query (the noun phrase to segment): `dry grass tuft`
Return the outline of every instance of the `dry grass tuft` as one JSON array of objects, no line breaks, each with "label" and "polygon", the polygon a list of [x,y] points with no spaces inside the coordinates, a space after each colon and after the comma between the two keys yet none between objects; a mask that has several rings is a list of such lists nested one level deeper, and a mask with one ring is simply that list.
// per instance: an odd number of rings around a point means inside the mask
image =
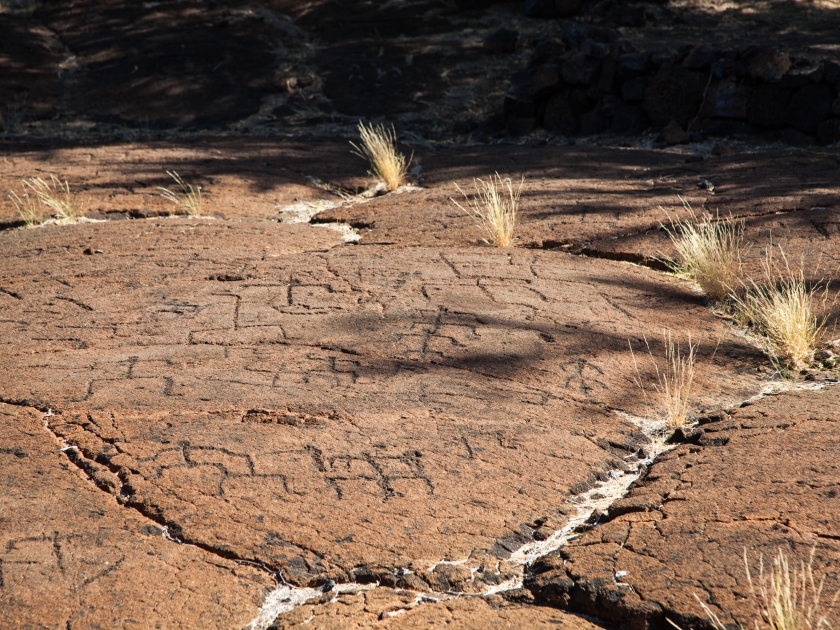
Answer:
[{"label": "dry grass tuft", "polygon": [[[692,343],[690,335],[688,341],[688,352],[684,353],[681,349],[679,344],[674,342],[670,331],[663,331],[663,341],[665,349],[665,366],[662,370],[654,358],[646,338],[645,342],[656,373],[657,381],[653,386],[659,396],[666,420],[671,428],[677,428],[685,425],[688,418],[691,391],[695,374],[694,369],[698,345]],[[633,351],[631,343],[630,348],[636,371],[636,383],[647,396]]]},{"label": "dry grass tuft", "polygon": [[[827,606],[822,605],[825,575],[817,583],[814,577],[813,564],[816,548],[813,548],[807,565],[801,560],[799,570],[791,571],[787,557],[780,548],[774,560],[771,572],[765,576],[763,559],[760,555],[758,587],[756,588],[751,577],[745,547],[744,554],[744,561],[751,592],[755,598],[760,598],[761,616],[771,630],[817,630],[821,628],[832,629],[829,617],[840,595],[839,590]],[[759,628],[758,620],[754,627]]]},{"label": "dry grass tuft", "polygon": [[390,129],[381,124],[375,126],[371,123],[368,128],[360,121],[358,127],[361,139],[361,147],[350,141],[354,149],[353,153],[369,161],[374,174],[382,180],[390,191],[396,190],[400,186],[404,179],[413,156],[406,160],[405,156],[397,151],[396,144],[396,135],[393,124]]},{"label": "dry grass tuft", "polygon": [[[750,326],[765,339],[766,351],[780,372],[798,371],[811,365],[826,325],[826,317],[818,318],[815,314],[821,288],[819,283],[809,288],[802,269],[797,273],[792,271],[782,250],[785,267],[784,272],[774,274],[770,252],[765,260],[765,274],[767,282],[764,286],[750,281],[743,296],[732,295],[735,308],[735,318],[744,325]],[[828,296],[828,286],[822,289],[824,307]]]},{"label": "dry grass tuft", "polygon": [[43,223],[45,214],[51,216],[59,223],[77,223],[80,216],[74,196],[70,192],[69,184],[66,180],[62,181],[51,174],[49,181],[39,178],[29,178],[22,180],[23,192],[22,197],[14,192],[9,192],[9,197],[27,227],[33,227]]},{"label": "dry grass tuft", "polygon": [[672,224],[671,228],[665,227],[678,253],[678,260],[670,265],[672,269],[677,274],[694,280],[713,301],[724,300],[739,280],[741,268],[741,250],[744,221],[734,221],[731,217],[727,220],[713,220],[708,216],[699,221],[693,210],[687,202],[680,198],[685,208],[691,212],[692,219]]},{"label": "dry grass tuft", "polygon": [[488,243],[500,247],[508,247],[512,244],[521,192],[524,181],[524,176],[520,181],[518,189],[514,190],[510,178],[503,179],[496,173],[486,181],[479,179],[474,180],[476,195],[471,198],[456,184],[456,188],[464,196],[467,208],[463,206],[457,201],[450,198],[461,210],[477,219],[479,227],[486,232],[489,238],[483,240]]},{"label": "dry grass tuft", "polygon": [[28,193],[26,184],[24,181],[24,191],[22,196],[11,190],[8,195],[20,217],[24,222],[25,228],[30,228],[35,227],[43,222],[43,214],[40,207],[35,198]]},{"label": "dry grass tuft", "polygon": [[[840,595],[839,589],[828,604],[823,603],[825,575],[818,581],[814,578],[813,564],[816,548],[812,549],[808,563],[801,561],[799,569],[791,569],[788,558],[783,551],[779,548],[770,572],[765,574],[763,556],[759,558],[759,571],[758,584],[754,583],[750,572],[746,547],[744,553],[744,564],[751,595],[761,617],[761,621],[753,619],[754,630],[831,630],[833,626],[831,617]],[[715,630],[729,630],[705,603],[694,594]],[[670,625],[680,629],[675,623],[669,620]]]},{"label": "dry grass tuft", "polygon": [[167,171],[167,174],[179,185],[181,192],[174,192],[164,187],[158,187],[159,194],[166,199],[174,203],[190,216],[196,217],[201,216],[202,206],[201,186],[195,186],[185,183],[176,171]]}]

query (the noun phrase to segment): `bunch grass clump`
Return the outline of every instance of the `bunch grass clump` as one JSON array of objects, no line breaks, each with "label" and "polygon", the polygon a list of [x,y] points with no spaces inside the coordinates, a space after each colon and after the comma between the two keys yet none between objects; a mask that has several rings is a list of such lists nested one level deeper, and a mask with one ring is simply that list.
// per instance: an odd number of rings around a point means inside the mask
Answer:
[{"label": "bunch grass clump", "polygon": [[[814,576],[813,565],[816,548],[812,548],[808,564],[801,560],[799,569],[791,570],[787,556],[779,549],[770,571],[765,575],[763,557],[760,557],[758,583],[756,587],[750,574],[746,551],[744,549],[744,560],[751,593],[761,601],[761,615],[771,630],[816,630],[833,628],[829,616],[837,602],[840,591],[835,594],[829,604],[824,605],[822,601],[825,579],[824,574],[817,583]],[[759,628],[757,620],[754,625]]]},{"label": "bunch grass clump", "polygon": [[169,176],[174,180],[180,189],[180,192],[171,190],[164,187],[158,187],[159,193],[162,197],[175,204],[188,215],[195,217],[201,216],[202,208],[202,203],[201,186],[188,184],[174,171],[166,171]]},{"label": "bunch grass clump", "polygon": [[[695,375],[695,364],[698,345],[693,343],[689,334],[687,351],[682,350],[679,344],[674,341],[670,331],[663,331],[663,343],[665,350],[665,366],[661,368],[655,359],[646,338],[645,342],[656,374],[656,382],[652,385],[659,397],[663,413],[670,427],[675,428],[684,426],[688,420],[693,382]],[[647,398],[647,395],[631,343],[630,348],[636,371],[636,382]]]},{"label": "bunch grass clump", "polygon": [[755,332],[763,337],[768,355],[782,373],[804,369],[813,364],[815,353],[825,330],[827,318],[816,315],[820,292],[824,308],[828,295],[828,286],[823,286],[819,283],[809,287],[802,269],[797,272],[791,270],[784,252],[780,250],[785,263],[785,270],[780,273],[774,273],[769,250],[765,262],[766,285],[750,281],[742,296],[732,295],[735,308],[735,317],[743,325],[752,326]]},{"label": "bunch grass clump", "polygon": [[695,281],[712,301],[722,301],[728,296],[732,288],[738,283],[741,270],[741,253],[744,222],[733,220],[731,216],[727,220],[713,219],[707,216],[699,221],[690,205],[681,198],[683,205],[691,214],[691,220],[672,223],[672,227],[665,228],[677,251],[677,260],[670,264],[673,271],[677,274]]},{"label": "bunch grass clump", "polygon": [[405,177],[413,155],[407,159],[396,147],[396,134],[393,124],[389,129],[382,124],[365,126],[363,122],[359,122],[358,129],[360,134],[361,146],[351,141],[350,143],[355,149],[352,153],[369,161],[373,173],[384,182],[389,191],[394,191],[401,185]]},{"label": "bunch grass clump", "polygon": [[476,193],[471,199],[456,183],[456,188],[464,196],[466,207],[454,199],[450,198],[460,209],[475,218],[479,227],[488,235],[484,242],[500,247],[510,247],[513,241],[521,191],[524,181],[524,176],[520,181],[518,188],[514,189],[510,178],[502,179],[498,172],[487,180],[475,179],[474,184]]},{"label": "bunch grass clump", "polygon": [[79,221],[80,215],[75,198],[70,191],[69,183],[65,180],[61,181],[55,175],[51,175],[48,181],[38,177],[29,178],[22,180],[23,193],[22,197],[13,191],[9,193],[9,197],[27,227],[34,227],[44,222],[44,216],[52,216],[57,223],[75,223]]},{"label": "bunch grass clump", "polygon": [[[839,589],[828,602],[824,603],[825,576],[815,579],[813,565],[816,548],[812,549],[808,563],[801,561],[798,569],[791,567],[787,556],[782,550],[778,550],[770,570],[765,572],[763,556],[759,557],[759,574],[757,582],[753,581],[745,547],[744,552],[744,564],[751,597],[762,619],[753,619],[752,629],[761,630],[833,630],[832,616],[840,594]],[[714,630],[730,630],[715,613],[695,595]],[[669,620],[671,625],[679,629],[675,623]]]},{"label": "bunch grass clump", "polygon": [[27,189],[26,183],[24,180],[24,191],[21,197],[14,191],[10,191],[8,195],[26,228],[31,228],[40,225],[43,221],[43,213],[35,197],[31,196]]}]

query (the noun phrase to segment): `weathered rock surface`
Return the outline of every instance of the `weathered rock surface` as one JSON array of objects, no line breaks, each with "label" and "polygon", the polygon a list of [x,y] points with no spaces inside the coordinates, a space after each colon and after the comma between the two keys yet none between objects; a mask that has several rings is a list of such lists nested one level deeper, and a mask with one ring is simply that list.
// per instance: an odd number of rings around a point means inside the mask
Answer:
[{"label": "weathered rock surface", "polygon": [[664,628],[666,618],[685,628],[708,628],[708,621],[695,595],[727,624],[748,628],[759,615],[756,598],[751,595],[744,566],[745,548],[753,580],[758,580],[760,557],[767,568],[780,548],[797,570],[815,549],[814,571],[818,579],[825,574],[825,602],[840,588],[837,570],[840,553],[838,525],[840,486],[836,443],[838,388],[832,386],[822,391],[797,391],[769,397],[735,411],[723,420],[701,425],[690,440],[659,459],[628,496],[610,507],[610,519],[561,551],[560,557],[545,559],[526,583],[538,597],[565,608],[597,614],[600,618],[619,621],[631,628]]},{"label": "weathered rock surface", "polygon": [[303,606],[277,620],[274,627],[278,630],[311,628],[328,629],[347,629],[377,627],[399,630],[412,630],[418,628],[442,628],[464,630],[487,627],[498,628],[541,628],[577,630],[595,630],[600,627],[582,618],[548,607],[538,607],[510,604],[500,597],[451,599],[442,601],[416,601],[416,593],[395,591],[387,588],[377,588],[366,592],[342,594],[328,604]]},{"label": "weathered rock surface", "polygon": [[[774,259],[782,271],[786,265],[778,247],[784,251],[793,270],[803,269],[811,280],[829,280],[840,263],[840,207],[835,189],[840,166],[835,155],[815,155],[808,152],[786,151],[766,154],[763,159],[756,162],[737,155],[726,156],[709,162],[685,165],[673,171],[670,180],[675,186],[695,185],[697,181],[711,181],[714,186],[713,194],[704,191],[706,199],[700,203],[691,202],[698,216],[704,213],[724,218],[744,219],[744,261],[747,274],[757,279],[763,278],[763,266],[768,246],[772,249]],[[668,234],[653,223],[645,229],[593,240],[585,245],[591,255],[642,260],[657,257],[672,257],[676,254]],[[777,172],[774,165],[782,161],[786,165],[784,172]],[[681,217],[670,213],[671,208],[667,208],[672,219]]]},{"label": "weathered rock surface", "polygon": [[[334,232],[318,227],[171,219],[4,232],[2,281],[4,360],[0,374],[1,399],[57,409],[49,427],[79,449],[95,473],[101,465],[117,473],[122,485],[99,482],[122,502],[168,527],[173,536],[232,557],[262,562],[296,584],[392,578],[401,566],[421,570],[443,559],[470,559],[471,568],[486,567],[467,580],[447,576],[451,588],[470,591],[499,580],[495,563],[532,538],[539,518],[563,524],[567,501],[625,465],[646,442],[636,426],[607,410],[614,407],[645,415],[656,414],[636,389],[628,340],[641,352],[644,334],[661,356],[661,330],[688,331],[704,344],[697,385],[708,390],[695,412],[709,411],[752,395],[761,385],[756,369],[766,361],[704,308],[693,294],[651,271],[610,262],[585,260],[561,253],[471,248],[450,251],[363,246],[328,247]],[[639,375],[649,383],[655,368],[643,359]],[[92,245],[105,253],[84,255]]]},{"label": "weathered rock surface", "polygon": [[[11,629],[37,628],[210,627],[240,628],[251,621],[267,590],[275,584],[266,572],[165,538],[159,524],[121,505],[99,489],[60,450],[61,443],[44,427],[44,414],[34,409],[0,403],[0,597],[1,627]],[[101,474],[117,479],[106,467]]]},{"label": "weathered rock surface", "polygon": [[424,157],[423,189],[404,195],[378,197],[366,203],[339,207],[323,211],[314,218],[315,222],[344,222],[360,229],[361,242],[435,246],[479,244],[486,235],[477,227],[474,219],[454,205],[452,198],[464,204],[463,197],[455,187],[456,182],[467,194],[474,195],[473,178],[487,179],[495,170],[519,183],[520,176],[525,176],[515,244],[535,248],[576,247],[589,241],[656,227],[666,216],[665,207],[674,216],[684,216],[679,208],[678,194],[700,207],[708,195],[694,187],[696,177],[675,178],[671,173],[692,173],[691,169],[685,170],[684,157],[651,151],[610,151],[587,147],[548,147],[526,148],[494,147],[440,149],[434,157]]},{"label": "weathered rock surface", "polygon": [[0,188],[3,192],[0,208],[0,226],[20,220],[16,210],[6,196],[7,190],[23,194],[21,180],[37,175],[49,180],[50,174],[67,181],[81,213],[90,218],[107,219],[136,218],[184,214],[184,210],[160,196],[159,186],[181,192],[166,171],[176,171],[186,183],[202,187],[203,213],[212,216],[245,216],[257,218],[276,218],[280,209],[297,204],[305,211],[306,206],[337,201],[338,197],[324,189],[321,181],[354,193],[370,184],[363,161],[350,155],[350,145],[344,141],[319,141],[316,149],[304,142],[283,142],[262,138],[229,138],[215,137],[176,142],[128,142],[94,149],[53,143],[43,146],[33,145],[24,150],[10,146],[0,147]]}]

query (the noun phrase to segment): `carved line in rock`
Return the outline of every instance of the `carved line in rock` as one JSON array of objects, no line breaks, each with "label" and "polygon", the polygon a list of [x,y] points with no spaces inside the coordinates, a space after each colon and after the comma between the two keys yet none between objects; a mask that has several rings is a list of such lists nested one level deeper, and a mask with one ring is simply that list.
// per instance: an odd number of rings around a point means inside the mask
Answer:
[{"label": "carved line in rock", "polygon": [[[226,559],[256,567],[267,573],[279,584],[285,583],[280,573],[271,569],[261,562],[257,560],[240,557],[236,554],[194,541],[184,540],[177,536],[182,530],[177,524],[168,522],[152,511],[143,509],[143,505],[131,501],[130,488],[124,486],[121,468],[107,462],[98,462],[90,459],[77,447],[69,444],[50,427],[49,419],[55,415],[51,409],[42,409],[24,403],[1,400],[6,404],[35,408],[44,413],[44,428],[58,444],[62,445],[60,449],[75,466],[79,468],[96,487],[114,496],[118,504],[129,509],[133,509],[159,526],[160,534],[166,539],[176,543],[197,547],[210,554]],[[97,477],[104,465],[116,478],[118,483],[114,488]]]}]

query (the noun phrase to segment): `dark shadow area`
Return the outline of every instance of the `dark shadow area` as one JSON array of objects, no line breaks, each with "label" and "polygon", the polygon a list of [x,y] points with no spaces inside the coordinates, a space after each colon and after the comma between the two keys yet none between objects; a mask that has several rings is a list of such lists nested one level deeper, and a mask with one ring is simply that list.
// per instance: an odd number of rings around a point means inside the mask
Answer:
[{"label": "dark shadow area", "polygon": [[[429,136],[450,135],[454,122],[463,123],[462,136],[490,126],[491,113],[473,88],[486,78],[495,77],[478,91],[493,91],[494,114],[498,114],[513,73],[528,64],[537,41],[575,39],[575,32],[604,31],[643,50],[675,49],[698,42],[723,46],[764,45],[779,47],[791,54],[838,55],[835,34],[839,10],[824,2],[748,2],[723,10],[700,0],[674,8],[614,0],[582,2],[564,18],[534,9],[547,2],[470,2],[466,0],[436,0],[372,2],[361,0],[319,0],[305,3],[288,0],[264,0],[254,3],[201,0],[149,2],[131,1],[58,0],[36,3],[34,11],[0,11],[0,63],[0,107],[15,111],[5,115],[7,131],[26,119],[56,118],[116,125],[147,134],[165,128],[213,130],[255,117],[251,124],[270,124],[273,133],[292,126],[298,130],[327,123],[350,124],[354,119],[422,112]],[[485,37],[502,26],[521,33],[518,45],[502,50],[485,43]],[[641,21],[620,18],[626,12],[642,15]],[[452,100],[459,91],[465,95],[459,106]]]}]

